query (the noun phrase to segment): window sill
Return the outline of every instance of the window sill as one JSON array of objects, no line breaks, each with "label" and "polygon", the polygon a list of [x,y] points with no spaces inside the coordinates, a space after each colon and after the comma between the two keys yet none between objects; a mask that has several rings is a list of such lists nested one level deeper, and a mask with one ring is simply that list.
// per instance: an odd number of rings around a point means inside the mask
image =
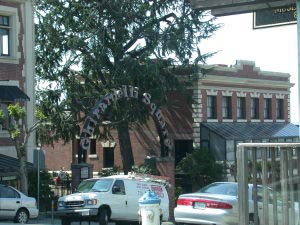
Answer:
[{"label": "window sill", "polygon": [[218,122],[218,119],[207,119],[207,122]]},{"label": "window sill", "polygon": [[98,155],[96,154],[89,154],[89,156],[87,156],[91,159],[98,159]]},{"label": "window sill", "polygon": [[247,120],[245,119],[237,119],[237,122],[247,122]]},{"label": "window sill", "polygon": [[0,56],[0,63],[6,63],[15,64],[19,64],[19,60],[17,58],[8,56]]},{"label": "window sill", "polygon": [[233,119],[230,119],[226,118],[228,119],[225,118],[221,120],[223,121],[221,122],[233,122]]}]

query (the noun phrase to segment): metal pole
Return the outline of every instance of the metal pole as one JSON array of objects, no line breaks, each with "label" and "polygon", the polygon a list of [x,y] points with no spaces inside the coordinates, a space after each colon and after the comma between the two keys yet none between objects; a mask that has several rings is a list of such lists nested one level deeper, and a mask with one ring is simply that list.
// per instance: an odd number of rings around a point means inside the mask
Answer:
[{"label": "metal pole", "polygon": [[38,160],[37,165],[37,207],[39,210],[40,203],[39,205],[40,201],[39,202],[40,198],[40,149],[38,146],[37,151],[37,162]]},{"label": "metal pole", "polygon": [[[300,0],[296,0],[296,4],[297,20],[297,40],[298,58],[298,90],[298,119],[298,123],[300,123],[300,15]],[[299,127],[299,138],[300,136],[300,125]]]},{"label": "metal pole", "polygon": [[281,184],[282,202],[282,224],[287,225],[289,225],[289,217],[288,198],[288,153],[286,149],[284,150],[281,149],[280,163],[281,177]]},{"label": "metal pole", "polygon": [[262,176],[263,194],[263,219],[262,217],[263,224],[269,224],[269,197],[268,182],[268,174],[267,161],[268,163],[267,156],[267,152],[269,148],[263,148],[262,150],[261,148],[262,154]]},{"label": "metal pole", "polygon": [[249,214],[248,185],[248,157],[247,150],[242,146],[238,145],[237,150],[237,165],[238,171],[237,169],[238,187],[238,197],[239,217],[239,224],[242,225],[248,225],[249,223]]},{"label": "metal pole", "polygon": [[254,205],[254,223],[255,225],[259,225],[258,210],[257,193],[257,148],[253,147],[255,148],[251,148],[252,150],[252,162],[253,180],[253,188],[252,193]]},{"label": "metal pole", "polygon": [[278,208],[277,199],[277,186],[276,181],[277,177],[276,168],[276,150],[277,149],[273,148],[271,150],[271,164],[272,176],[273,200],[273,217],[274,225],[278,225],[278,215],[277,206]]}]

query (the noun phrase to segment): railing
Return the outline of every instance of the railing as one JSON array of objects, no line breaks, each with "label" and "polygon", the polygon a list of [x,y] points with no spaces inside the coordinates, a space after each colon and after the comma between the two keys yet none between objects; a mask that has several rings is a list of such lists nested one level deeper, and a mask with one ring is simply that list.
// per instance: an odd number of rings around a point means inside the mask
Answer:
[{"label": "railing", "polygon": [[[237,147],[237,168],[238,190],[239,214],[239,225],[249,225],[249,218],[253,219],[255,224],[262,224],[266,225],[270,224],[279,225],[299,225],[300,217],[300,143],[240,143]],[[252,193],[248,193],[249,183],[253,183]],[[258,168],[257,162],[261,162],[261,168]],[[258,172],[262,174],[258,179]],[[261,153],[261,157],[258,158],[258,153]],[[251,212],[248,210],[251,206]]]}]

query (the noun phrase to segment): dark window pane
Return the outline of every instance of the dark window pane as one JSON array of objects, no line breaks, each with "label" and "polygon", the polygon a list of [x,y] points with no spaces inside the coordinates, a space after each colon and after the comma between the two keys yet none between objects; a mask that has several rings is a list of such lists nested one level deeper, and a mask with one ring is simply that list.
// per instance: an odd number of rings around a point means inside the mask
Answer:
[{"label": "dark window pane", "polygon": [[116,180],[113,186],[112,191],[113,194],[119,194],[124,195],[126,194],[125,190],[124,181],[122,180]]},{"label": "dark window pane", "polygon": [[193,141],[191,140],[176,140],[174,141],[175,151],[175,165],[176,165],[185,157],[187,153],[191,153],[193,149]]},{"label": "dark window pane", "polygon": [[246,112],[245,114],[246,109],[245,98],[245,97],[238,97],[237,100],[237,118],[240,119],[245,119],[246,115],[245,117]]},{"label": "dark window pane", "polygon": [[271,99],[264,99],[264,118],[266,119],[270,119],[271,117]]},{"label": "dark window pane", "polygon": [[16,191],[9,187],[2,187],[1,186],[0,191],[1,198],[18,198],[19,196],[19,195]]},{"label": "dark window pane", "polygon": [[258,119],[259,117],[259,99],[257,98],[251,98],[251,118],[254,119]]},{"label": "dark window pane", "polygon": [[283,99],[277,99],[276,102],[276,118],[279,119],[283,119]]},{"label": "dark window pane", "polygon": [[208,96],[207,101],[207,118],[212,119],[216,118],[216,96]]},{"label": "dark window pane", "polygon": [[3,26],[9,26],[9,16],[0,16],[0,25]]},{"label": "dark window pane", "polygon": [[114,165],[114,148],[108,147],[104,148],[103,149],[103,165],[104,163],[103,167],[105,168],[109,167],[113,167]]},{"label": "dark window pane", "polygon": [[91,140],[90,147],[90,154],[96,154],[96,139],[89,139]]},{"label": "dark window pane", "polygon": [[225,96],[227,97],[223,97],[222,113],[222,117],[225,118],[231,118],[231,97]]}]

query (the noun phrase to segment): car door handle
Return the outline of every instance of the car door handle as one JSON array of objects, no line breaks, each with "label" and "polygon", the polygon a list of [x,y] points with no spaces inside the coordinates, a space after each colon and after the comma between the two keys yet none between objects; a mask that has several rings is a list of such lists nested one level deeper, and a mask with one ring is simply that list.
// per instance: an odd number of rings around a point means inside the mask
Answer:
[{"label": "car door handle", "polygon": [[16,203],[20,203],[20,201],[16,201]]},{"label": "car door handle", "polygon": [[127,206],[127,201],[125,201],[125,202]]}]

